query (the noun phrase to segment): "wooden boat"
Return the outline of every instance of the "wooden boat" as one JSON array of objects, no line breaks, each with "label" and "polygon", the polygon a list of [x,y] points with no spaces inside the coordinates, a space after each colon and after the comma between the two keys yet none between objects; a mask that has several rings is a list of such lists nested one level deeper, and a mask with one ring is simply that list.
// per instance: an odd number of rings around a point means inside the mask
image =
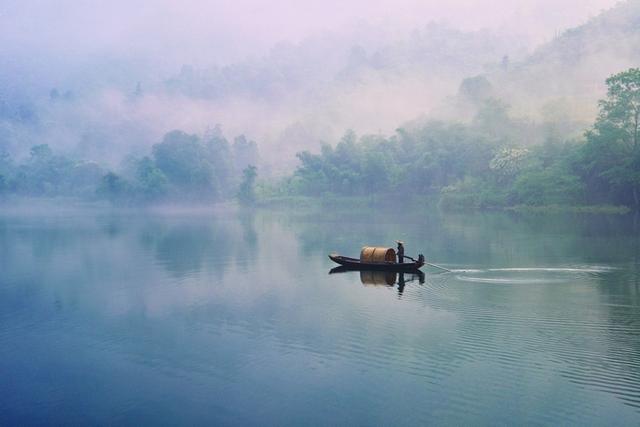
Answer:
[{"label": "wooden boat", "polygon": [[330,254],[329,258],[333,261],[348,269],[357,270],[373,270],[384,271],[407,272],[415,272],[425,265],[423,261],[419,261],[404,263],[398,263],[394,261],[372,262],[364,262],[359,259],[347,257],[335,254]]}]

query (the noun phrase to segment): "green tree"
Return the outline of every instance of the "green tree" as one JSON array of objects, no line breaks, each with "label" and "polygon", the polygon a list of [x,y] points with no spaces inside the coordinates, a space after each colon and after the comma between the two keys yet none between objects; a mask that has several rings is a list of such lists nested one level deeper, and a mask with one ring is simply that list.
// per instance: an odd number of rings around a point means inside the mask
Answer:
[{"label": "green tree", "polygon": [[247,166],[258,164],[258,151],[257,144],[253,141],[247,139],[243,134],[235,138],[232,146],[232,150],[234,161],[234,169],[237,171],[243,171]]},{"label": "green tree", "polygon": [[256,198],[255,191],[255,183],[257,176],[257,169],[254,165],[250,165],[243,170],[243,177],[238,193],[238,197],[239,201],[243,204],[248,205],[255,203]]},{"label": "green tree", "polygon": [[631,150],[636,150],[638,146],[640,126],[640,69],[636,68],[632,68],[628,70],[609,77],[606,81],[608,87],[606,99],[600,101],[600,113],[597,121],[595,125],[596,130],[605,130],[612,133],[610,135],[615,137],[616,142],[624,144]]},{"label": "green tree", "polygon": [[136,175],[141,190],[144,197],[150,199],[157,199],[165,195],[168,190],[168,182],[164,173],[156,166],[151,158],[145,156],[145,157],[137,162]]},{"label": "green tree", "polygon": [[166,134],[162,142],[154,145],[152,149],[155,163],[159,169],[176,189],[176,194],[196,196],[211,199],[219,195],[212,164],[210,160],[211,153],[204,148],[198,136],[176,130]]},{"label": "green tree", "polygon": [[52,149],[46,144],[41,144],[32,147],[30,151],[31,156],[28,161],[18,167],[17,173],[14,176],[14,187],[20,192],[31,195],[56,195],[64,193],[69,193],[70,182],[74,166],[74,162],[64,156],[54,154]]},{"label": "green tree", "polygon": [[480,75],[474,77],[466,78],[463,80],[459,88],[459,95],[465,99],[476,105],[478,105],[492,95],[493,88],[490,82],[484,76]]},{"label": "green tree", "polygon": [[578,177],[568,174],[558,166],[541,170],[530,170],[518,176],[513,186],[513,191],[516,204],[537,205],[553,205],[574,204],[579,203],[582,199],[583,187]]},{"label": "green tree", "polygon": [[226,138],[225,138],[219,125],[217,125],[212,129],[208,130],[204,135],[201,142],[204,152],[205,160],[210,166],[211,180],[217,197],[233,196],[231,181],[233,170],[234,161],[231,147]]},{"label": "green tree", "polygon": [[503,144],[511,142],[514,132],[514,124],[509,115],[509,106],[499,99],[490,98],[483,100],[474,118],[473,123],[474,127],[486,137],[497,141]]},{"label": "green tree", "polygon": [[122,178],[113,172],[109,172],[104,175],[97,190],[98,195],[107,199],[112,202],[122,201],[128,193],[129,187],[128,183]]},{"label": "green tree", "polygon": [[587,141],[581,152],[580,167],[584,180],[589,183],[589,188],[598,193],[594,196],[611,197],[611,191],[622,203],[633,205],[637,210],[640,206],[640,99],[640,69],[633,68],[607,78],[607,97],[599,103],[600,111],[593,128],[586,133]]}]

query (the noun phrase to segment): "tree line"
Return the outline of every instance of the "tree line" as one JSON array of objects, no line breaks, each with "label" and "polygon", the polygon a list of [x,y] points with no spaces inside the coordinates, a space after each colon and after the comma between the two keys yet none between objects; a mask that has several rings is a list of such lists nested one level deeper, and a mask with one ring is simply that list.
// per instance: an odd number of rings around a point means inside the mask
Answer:
[{"label": "tree line", "polygon": [[186,202],[215,202],[238,196],[242,202],[250,203],[255,200],[254,186],[258,157],[257,144],[241,135],[229,143],[218,127],[200,136],[177,130],[167,133],[159,143],[153,145],[150,155],[142,157],[127,157],[117,172],[107,169],[94,161],[79,161],[55,152],[46,144],[37,145],[32,147],[28,158],[18,163],[6,152],[0,154],[0,195],[42,196],[49,197],[70,196],[88,199],[104,199],[116,204],[137,204],[163,201]]},{"label": "tree line", "polygon": [[[633,68],[607,78],[607,95],[599,104],[599,115],[583,137],[563,140],[556,132],[548,132],[543,143],[532,144],[527,135],[531,133],[531,123],[511,119],[506,105],[495,99],[486,98],[471,123],[454,123],[430,120],[410,122],[388,137],[377,135],[358,136],[349,130],[335,147],[325,144],[317,155],[306,151],[297,154],[299,165],[291,175],[276,183],[261,183],[259,196],[277,195],[322,197],[330,195],[350,197],[377,194],[417,195],[440,200],[444,207],[473,208],[496,208],[519,205],[623,205],[638,209],[640,204],[640,69]],[[177,130],[167,133],[146,157],[127,157],[116,173],[93,161],[78,161],[55,152],[46,144],[31,147],[29,157],[18,163],[8,153],[0,153],[0,195],[53,196],[68,196],[105,199],[117,204],[151,203],[161,201],[190,202],[213,202],[235,198],[248,205],[256,200],[258,152],[256,143],[239,135],[231,144],[217,127],[200,136]]]},{"label": "tree line", "polygon": [[493,98],[486,100],[473,121],[467,124],[432,121],[411,123],[399,129],[390,137],[365,135],[359,138],[349,130],[335,147],[324,145],[319,154],[304,152],[298,154],[300,165],[292,176],[283,182],[281,193],[317,196],[327,195],[360,196],[372,194],[413,194],[437,197],[445,206],[468,208],[489,208],[519,205],[590,205],[603,204],[624,205],[638,209],[640,205],[640,148],[638,143],[640,127],[640,69],[630,69],[607,78],[607,96],[599,104],[599,115],[583,138],[562,140],[550,132],[542,144],[523,144],[527,131],[527,125],[509,118],[506,106]]}]

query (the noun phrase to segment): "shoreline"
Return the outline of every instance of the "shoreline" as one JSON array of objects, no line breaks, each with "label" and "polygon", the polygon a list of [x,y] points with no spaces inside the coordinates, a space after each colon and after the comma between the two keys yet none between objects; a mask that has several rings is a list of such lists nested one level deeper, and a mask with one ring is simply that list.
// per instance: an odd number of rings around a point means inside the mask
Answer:
[{"label": "shoreline", "polygon": [[398,205],[413,208],[436,209],[442,213],[472,212],[506,212],[540,214],[554,214],[569,213],[580,214],[625,215],[633,213],[633,209],[626,206],[606,205],[525,205],[486,207],[458,206],[448,204],[444,206],[439,201],[431,201],[415,197],[409,199],[385,195],[351,197],[334,196],[324,197],[298,196],[269,197],[260,199],[253,205],[243,205],[234,200],[206,203],[169,202],[142,204],[112,204],[103,200],[89,200],[72,197],[10,197],[0,201],[0,213],[46,214],[81,209],[108,211],[112,210],[137,212],[141,211],[185,213],[227,211],[231,210],[244,211],[258,209],[315,209],[328,208],[337,209],[372,208],[384,210],[396,209]]}]

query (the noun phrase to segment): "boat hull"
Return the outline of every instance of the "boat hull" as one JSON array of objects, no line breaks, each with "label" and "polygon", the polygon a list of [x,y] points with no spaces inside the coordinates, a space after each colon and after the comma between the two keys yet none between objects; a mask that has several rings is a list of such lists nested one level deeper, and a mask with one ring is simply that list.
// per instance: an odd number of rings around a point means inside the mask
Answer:
[{"label": "boat hull", "polygon": [[400,263],[391,262],[377,263],[372,263],[362,262],[358,259],[331,254],[328,258],[344,267],[353,270],[374,270],[383,271],[406,272],[411,272],[419,270],[424,264],[420,262]]}]

